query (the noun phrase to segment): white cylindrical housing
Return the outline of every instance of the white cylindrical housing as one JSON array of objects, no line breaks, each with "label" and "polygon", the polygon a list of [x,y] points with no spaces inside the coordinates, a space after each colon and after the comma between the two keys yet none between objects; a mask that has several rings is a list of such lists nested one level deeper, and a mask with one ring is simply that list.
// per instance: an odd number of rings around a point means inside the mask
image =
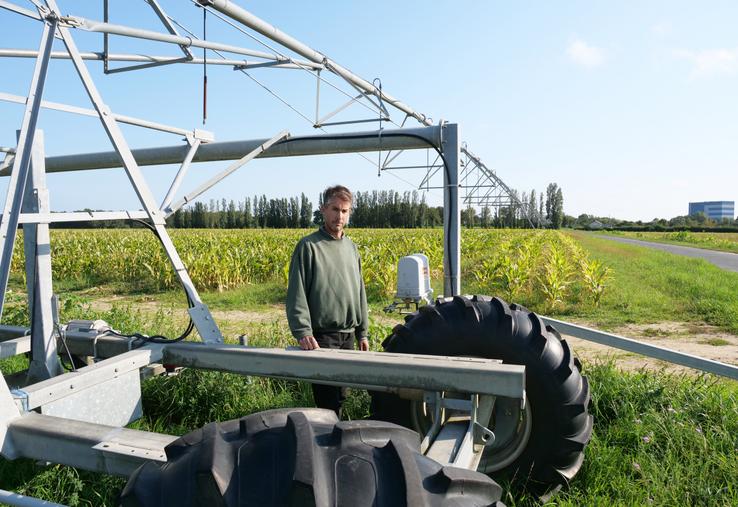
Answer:
[{"label": "white cylindrical housing", "polygon": [[429,300],[432,292],[430,285],[429,265],[427,256],[423,254],[415,254],[403,257],[399,260],[398,267],[397,292],[396,297],[406,299],[406,298],[416,300],[424,299]]}]

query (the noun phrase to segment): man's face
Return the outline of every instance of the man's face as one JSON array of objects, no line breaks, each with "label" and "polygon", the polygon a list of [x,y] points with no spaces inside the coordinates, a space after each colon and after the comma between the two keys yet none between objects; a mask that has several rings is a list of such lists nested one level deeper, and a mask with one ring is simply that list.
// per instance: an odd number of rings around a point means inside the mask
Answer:
[{"label": "man's face", "polygon": [[350,201],[340,199],[335,197],[323,205],[321,212],[323,216],[326,231],[333,236],[338,238],[342,237],[344,227],[348,222],[351,210],[351,205]]}]

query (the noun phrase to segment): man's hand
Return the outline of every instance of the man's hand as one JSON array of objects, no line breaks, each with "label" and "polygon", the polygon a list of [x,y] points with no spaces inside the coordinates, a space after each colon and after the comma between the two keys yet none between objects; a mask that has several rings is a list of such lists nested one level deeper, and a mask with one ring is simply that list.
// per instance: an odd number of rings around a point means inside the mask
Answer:
[{"label": "man's hand", "polygon": [[306,350],[311,350],[317,349],[321,348],[313,336],[305,336],[298,341],[301,349]]},{"label": "man's hand", "polygon": [[369,343],[368,338],[364,337],[360,340],[359,345],[359,350],[362,351],[368,351],[369,349]]}]

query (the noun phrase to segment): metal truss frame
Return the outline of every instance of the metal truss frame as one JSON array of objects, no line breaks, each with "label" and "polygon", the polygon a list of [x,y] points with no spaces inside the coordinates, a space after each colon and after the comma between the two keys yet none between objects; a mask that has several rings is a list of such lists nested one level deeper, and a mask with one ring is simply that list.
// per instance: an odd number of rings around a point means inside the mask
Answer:
[{"label": "metal truss frame", "polygon": [[[380,84],[368,82],[227,0],[197,0],[202,4],[281,44],[306,60],[181,36],[156,0],[146,0],[168,30],[167,35],[115,25],[97,22],[61,15],[56,0],[46,0],[35,12],[1,0],[0,7],[44,24],[38,51],[0,49],[0,57],[34,57],[36,62],[27,97],[0,93],[0,99],[25,105],[16,147],[0,149],[6,156],[0,164],[0,176],[11,176],[0,224],[0,316],[18,227],[23,224],[31,329],[0,325],[0,359],[31,351],[28,377],[11,391],[5,377],[0,376],[0,452],[5,459],[23,457],[127,476],[144,461],[165,461],[164,448],[177,437],[122,428],[140,415],[140,376],[159,363],[386,391],[429,402],[438,411],[448,408],[469,413],[466,421],[433,426],[421,445],[429,457],[457,466],[475,468],[486,440],[494,435],[485,427],[496,404],[525,403],[525,367],[484,359],[397,355],[382,353],[322,350],[308,354],[301,351],[252,348],[240,345],[226,345],[207,307],[203,304],[167,232],[164,219],[255,158],[379,151],[378,170],[427,169],[420,187],[430,188],[430,179],[442,171],[444,199],[444,291],[447,296],[460,294],[460,193],[467,204],[523,205],[498,176],[462,144],[456,123],[433,124],[429,118],[383,92]],[[260,60],[213,60],[240,70],[258,67],[300,69],[317,74],[315,127],[378,121],[379,131],[292,137],[285,130],[269,138],[219,143],[210,132],[189,130],[113,113],[103,100],[85,65],[86,60],[103,61],[109,74],[177,63],[197,63],[189,48],[195,47],[232,53]],[[155,230],[190,300],[189,314],[205,343],[141,344],[106,332],[84,332],[61,325],[53,295],[48,224],[55,222],[146,218]],[[45,179],[45,173],[121,167],[121,163],[144,209],[104,212],[51,213]],[[110,152],[45,157],[43,132],[35,127],[42,107],[99,118],[115,150]],[[185,55],[180,58],[109,54],[107,41],[103,53],[80,53],[71,34],[76,29],[121,35],[175,44]],[[738,379],[738,367],[694,357],[546,318],[568,334]],[[71,60],[94,108],[88,109],[42,100],[48,64],[53,57]],[[186,144],[132,151],[120,130],[119,122],[184,136]],[[320,71],[329,71],[348,83],[358,95],[349,95],[349,101],[320,118]],[[181,164],[164,199],[157,205],[140,169],[143,165]],[[193,162],[232,161],[222,172],[177,200],[177,195]],[[95,356],[97,363],[63,374],[57,355],[58,341],[77,355]],[[436,158],[424,165],[390,165],[407,150],[436,149]],[[377,119],[326,123],[356,103],[376,111]],[[406,114],[398,130],[383,130],[381,122],[391,122],[388,105]],[[142,64],[114,69],[106,67],[111,60]],[[445,399],[444,390],[468,394],[468,399]],[[55,38],[63,41],[67,52],[50,51]],[[422,124],[419,128],[403,128],[410,117]],[[12,498],[0,491],[3,501]]]},{"label": "metal truss frame", "polygon": [[[307,114],[300,112],[249,74],[248,76],[318,129],[323,130],[327,127],[376,122],[381,131],[383,124],[393,124],[402,128],[410,117],[426,126],[432,125],[432,119],[383,91],[379,78],[370,82],[358,76],[325,55],[313,49],[228,0],[188,0],[193,4],[208,10],[217,18],[235,28],[265,47],[268,51],[253,50],[201,40],[166,14],[157,0],[145,0],[157,15],[168,33],[162,33],[129,28],[109,23],[108,0],[104,0],[104,22],[70,16],[65,19],[73,27],[83,30],[104,33],[104,51],[80,54],[83,59],[103,60],[105,73],[129,71],[177,63],[219,65],[228,65],[243,72],[257,68],[279,68],[298,69],[314,74],[316,82],[314,119],[310,119]],[[535,226],[532,217],[535,210],[528,210],[526,203],[521,203],[499,176],[485,165],[473,165],[465,170],[478,172],[478,178],[461,178],[465,205],[481,208],[485,206],[496,208],[515,206],[528,220],[529,225]],[[108,49],[109,35],[126,36],[176,44],[184,54],[183,57],[111,54]],[[429,180],[439,172],[435,166],[409,165],[389,166],[388,155],[384,162],[377,160],[378,173],[409,169],[427,169],[417,188],[421,190],[440,189],[442,184],[430,185]],[[346,101],[321,116],[321,85],[327,85],[346,97]],[[333,119],[356,104],[361,105],[371,116],[339,120]],[[34,52],[27,50],[0,49],[0,56],[13,57],[34,57]],[[220,57],[211,59],[195,58],[190,49],[195,47],[209,50]],[[0,5],[27,16],[39,18],[37,14],[3,0]],[[349,87],[347,91],[321,76],[321,70],[335,76]],[[399,124],[391,118],[390,109],[404,113],[404,120]],[[236,60],[226,57],[223,53],[253,57],[258,60]],[[108,64],[114,61],[138,64],[111,69]],[[254,31],[267,39],[259,39],[243,28]],[[51,58],[66,58],[66,55],[54,52]],[[188,35],[180,35],[175,25],[184,29]],[[291,57],[289,51],[302,58]]]},{"label": "metal truss frame", "polygon": [[[26,105],[17,149],[6,149],[5,169],[11,176],[8,195],[0,222],[0,235],[3,241],[0,247],[0,315],[2,310],[17,226],[20,222],[29,230],[41,232],[27,235],[26,246],[27,259],[34,258],[35,265],[26,266],[30,281],[43,275],[29,295],[29,302],[38,300],[44,303],[31,306],[44,314],[32,332],[32,378],[49,378],[60,373],[52,329],[59,324],[49,306],[52,299],[50,260],[48,256],[48,223],[59,222],[122,219],[147,219],[160,240],[179,279],[188,296],[190,317],[205,343],[222,343],[222,336],[207,307],[202,302],[165,228],[165,219],[210,188],[256,157],[271,155],[268,150],[281,144],[284,157],[310,153],[329,153],[396,148],[401,150],[432,146],[446,153],[445,189],[444,196],[446,210],[444,256],[445,294],[459,294],[459,266],[460,246],[458,194],[458,170],[459,152],[457,127],[451,124],[423,128],[421,133],[399,134],[387,131],[383,145],[382,131],[366,135],[332,136],[327,140],[308,138],[285,144],[289,134],[285,131],[263,141],[239,143],[238,148],[249,147],[245,151],[221,150],[210,133],[196,129],[192,131],[117,114],[110,110],[97,89],[72,36],[73,28],[176,44],[191,61],[190,46],[272,59],[277,63],[320,69],[330,63],[327,59],[313,64],[253,50],[180,36],[156,0],[147,0],[170,34],[162,34],[107,23],[107,0],[105,4],[106,21],[102,23],[73,16],[62,16],[55,0],[46,0],[45,7],[37,3],[38,14],[0,0],[0,7],[31,17],[43,23],[44,30],[39,51],[35,52],[36,65],[28,98],[2,93],[0,99]],[[104,155],[117,168],[122,164],[144,210],[78,213],[50,213],[44,175],[54,171],[54,158],[36,157],[34,177],[28,181],[32,147],[43,153],[42,133],[35,129],[41,107],[98,118],[116,151]],[[182,159],[180,147],[175,147],[177,162],[181,164],[161,205],[157,205],[140,168],[141,163],[167,163],[165,152],[170,148],[146,150],[152,157],[133,155],[119,127],[120,122],[184,136],[189,148]],[[52,55],[51,46],[56,37],[66,45],[66,52],[56,55],[71,60],[95,110],[42,101],[46,71]],[[224,170],[175,202],[174,198],[192,162],[208,160],[208,155],[199,156],[208,143],[218,160],[236,160]],[[383,96],[379,82],[378,105],[361,86],[368,84],[332,63],[332,69],[384,113],[389,114],[382,102],[392,98]],[[71,157],[74,170],[85,169],[85,155]],[[109,58],[106,43],[102,57],[106,64]],[[13,50],[5,52],[9,56],[22,56]],[[134,71],[151,65],[146,65],[127,68]],[[314,60],[315,54],[302,51]],[[98,162],[101,154],[91,154]],[[39,248],[44,249],[45,257],[38,253]],[[92,163],[97,168],[106,164]]]}]

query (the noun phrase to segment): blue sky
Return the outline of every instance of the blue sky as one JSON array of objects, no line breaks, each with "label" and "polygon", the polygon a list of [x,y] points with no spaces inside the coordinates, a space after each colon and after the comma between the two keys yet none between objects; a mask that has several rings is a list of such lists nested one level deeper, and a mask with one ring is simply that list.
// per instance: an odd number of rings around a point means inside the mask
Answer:
[{"label": "blue sky", "polygon": [[[369,80],[380,77],[385,91],[436,120],[459,122],[463,140],[509,185],[522,191],[542,190],[552,181],[563,187],[566,212],[645,220],[686,214],[689,200],[738,200],[738,43],[736,2],[502,2],[480,1],[436,2],[293,2],[241,1],[240,5]],[[253,195],[288,196],[304,191],[314,202],[321,188],[340,181],[356,189],[410,190],[423,176],[408,172],[377,175],[376,166],[355,155],[254,161],[203,197],[237,199]],[[89,62],[89,67],[106,101],[115,112],[191,129],[201,127],[201,66],[170,67],[103,76],[101,63]],[[263,138],[287,128],[294,135],[316,133],[309,124],[244,76],[223,66],[209,69],[209,119],[204,128],[215,132],[217,140]],[[49,176],[52,209],[138,208],[122,169]],[[110,145],[96,120],[45,110],[40,119],[48,155],[110,150]],[[258,70],[251,73],[310,117],[314,114],[315,80],[301,70]],[[86,107],[90,105],[68,61],[53,61],[44,99]],[[0,9],[0,48],[37,49],[40,32],[39,24]],[[111,22],[164,31],[143,0],[111,1]],[[0,92],[26,95],[33,64],[30,60],[0,58]],[[159,0],[166,12],[201,35],[203,12],[184,0]],[[0,102],[0,146],[14,146],[22,106]],[[160,44],[115,38],[110,47],[115,52],[177,55],[177,49]],[[131,147],[180,144],[178,137],[124,126]],[[210,16],[208,38],[257,49],[262,48]],[[102,20],[102,1],[75,2],[59,0],[63,13]],[[145,168],[157,198],[162,198],[177,167]],[[195,166],[185,185],[187,190],[226,165],[222,163]],[[81,50],[101,51],[103,36],[74,30]],[[323,88],[321,109],[324,114],[340,104],[340,97]],[[366,117],[365,112],[354,106],[341,119]],[[441,202],[437,191],[428,194],[429,202]],[[13,0],[17,5],[31,6],[30,2]]]}]

